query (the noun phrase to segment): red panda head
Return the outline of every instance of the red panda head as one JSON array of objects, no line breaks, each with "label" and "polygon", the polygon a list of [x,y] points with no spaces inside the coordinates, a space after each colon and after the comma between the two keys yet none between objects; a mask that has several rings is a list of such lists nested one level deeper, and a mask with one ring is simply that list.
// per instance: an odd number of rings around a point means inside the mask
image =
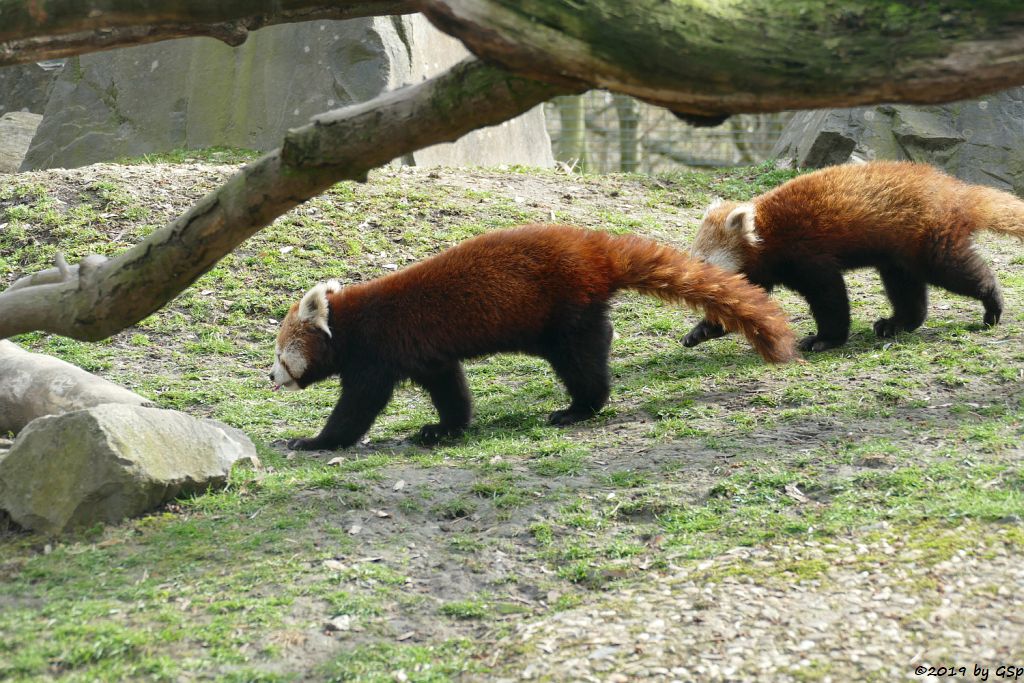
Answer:
[{"label": "red panda head", "polygon": [[718,266],[730,272],[743,272],[751,254],[760,240],[757,234],[755,221],[756,213],[754,204],[748,203],[726,202],[719,199],[712,203],[705,214],[702,223],[695,236],[691,251],[693,257]]},{"label": "red panda head", "polygon": [[330,306],[328,295],[340,291],[342,286],[336,281],[332,280],[317,285],[310,289],[299,302],[293,304],[282,322],[277,339],[274,363],[269,376],[275,389],[298,390],[335,373],[334,360],[335,355],[331,344],[332,332],[329,324]]}]

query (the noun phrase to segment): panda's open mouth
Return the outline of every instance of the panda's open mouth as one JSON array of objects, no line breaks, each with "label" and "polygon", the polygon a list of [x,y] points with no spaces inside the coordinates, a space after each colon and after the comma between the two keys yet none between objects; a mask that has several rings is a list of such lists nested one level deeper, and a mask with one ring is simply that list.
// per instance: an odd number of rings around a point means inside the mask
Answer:
[{"label": "panda's open mouth", "polygon": [[291,390],[294,388],[297,388],[297,383],[294,379],[290,379],[282,384],[274,383],[272,391],[278,391],[282,389]]}]

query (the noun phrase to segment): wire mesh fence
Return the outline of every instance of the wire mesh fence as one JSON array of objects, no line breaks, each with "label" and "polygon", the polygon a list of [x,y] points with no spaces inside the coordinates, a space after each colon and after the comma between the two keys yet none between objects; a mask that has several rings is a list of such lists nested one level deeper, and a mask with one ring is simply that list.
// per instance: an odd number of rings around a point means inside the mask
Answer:
[{"label": "wire mesh fence", "polygon": [[590,91],[581,95],[556,98],[546,105],[545,113],[555,159],[576,170],[597,173],[620,172],[656,173],[681,168],[750,165],[766,160],[792,113],[748,114],[733,116],[720,126],[711,128],[693,127],[678,119],[668,110],[643,103],[628,96],[601,91]]}]

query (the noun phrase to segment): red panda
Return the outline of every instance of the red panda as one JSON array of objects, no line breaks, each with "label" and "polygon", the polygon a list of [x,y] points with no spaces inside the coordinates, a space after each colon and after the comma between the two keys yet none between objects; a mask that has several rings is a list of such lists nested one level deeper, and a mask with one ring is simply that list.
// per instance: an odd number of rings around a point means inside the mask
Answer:
[{"label": "red panda", "polygon": [[556,225],[530,225],[480,235],[423,261],[370,282],[342,287],[335,281],[316,285],[291,307],[281,324],[270,378],[276,388],[297,390],[333,375],[341,375],[341,396],[318,437],[290,440],[290,449],[316,450],[351,446],[366,432],[389,401],[395,384],[408,378],[426,389],[439,415],[439,423],[424,425],[418,435],[424,444],[460,434],[471,421],[471,400],[460,360],[498,352],[520,352],[546,358],[567,388],[572,403],[550,415],[551,424],[566,425],[591,417],[603,407],[609,395],[608,357],[612,335],[607,302],[618,289],[629,289],[703,309],[708,320],[743,333],[766,360],[780,364],[795,357],[795,338],[782,311],[764,292],[741,277],[691,259],[682,252],[644,238]]},{"label": "red panda", "polygon": [[[927,317],[927,283],[982,301],[985,325],[997,325],[1004,305],[996,278],[972,246],[972,235],[982,228],[1024,239],[1024,202],[1005,192],[959,181],[926,164],[906,162],[873,162],[832,167],[800,176],[746,203],[716,202],[708,210],[692,244],[691,256],[740,274],[769,291],[777,284],[794,290],[808,301],[818,332],[801,340],[800,350],[820,351],[845,344],[849,333],[850,309],[842,271],[869,266],[877,268],[893,309],[892,316],[875,321],[873,330],[881,338],[918,328]],[[683,340],[688,347],[726,333],[717,322],[703,319]]]}]

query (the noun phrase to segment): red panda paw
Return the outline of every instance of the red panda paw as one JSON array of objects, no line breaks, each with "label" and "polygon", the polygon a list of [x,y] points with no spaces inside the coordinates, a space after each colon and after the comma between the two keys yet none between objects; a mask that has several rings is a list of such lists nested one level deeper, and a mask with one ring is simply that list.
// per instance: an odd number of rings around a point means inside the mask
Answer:
[{"label": "red panda paw", "polygon": [[596,414],[595,411],[581,411],[570,409],[559,410],[552,412],[549,417],[549,424],[557,426],[562,426],[569,425],[592,418]]},{"label": "red panda paw", "polygon": [[297,438],[288,440],[287,445],[288,449],[293,450],[304,450],[308,451],[317,450],[323,450],[330,449],[330,446],[326,445],[315,438]]},{"label": "red panda paw", "polygon": [[709,340],[723,336],[727,333],[721,325],[711,323],[706,320],[702,320],[684,337],[683,344],[686,347],[692,347]]},{"label": "red panda paw", "polygon": [[873,329],[876,336],[882,338],[888,338],[895,337],[897,333],[903,331],[904,328],[896,322],[894,318],[882,318],[873,323]]},{"label": "red panda paw", "polygon": [[428,424],[421,427],[415,440],[424,445],[433,445],[446,438],[457,437],[464,432],[464,427],[449,427],[439,424]]},{"label": "red panda paw", "polygon": [[811,335],[802,339],[798,345],[800,350],[806,352],[818,352],[841,346],[845,343],[845,340],[831,340],[819,337],[818,335]]}]

